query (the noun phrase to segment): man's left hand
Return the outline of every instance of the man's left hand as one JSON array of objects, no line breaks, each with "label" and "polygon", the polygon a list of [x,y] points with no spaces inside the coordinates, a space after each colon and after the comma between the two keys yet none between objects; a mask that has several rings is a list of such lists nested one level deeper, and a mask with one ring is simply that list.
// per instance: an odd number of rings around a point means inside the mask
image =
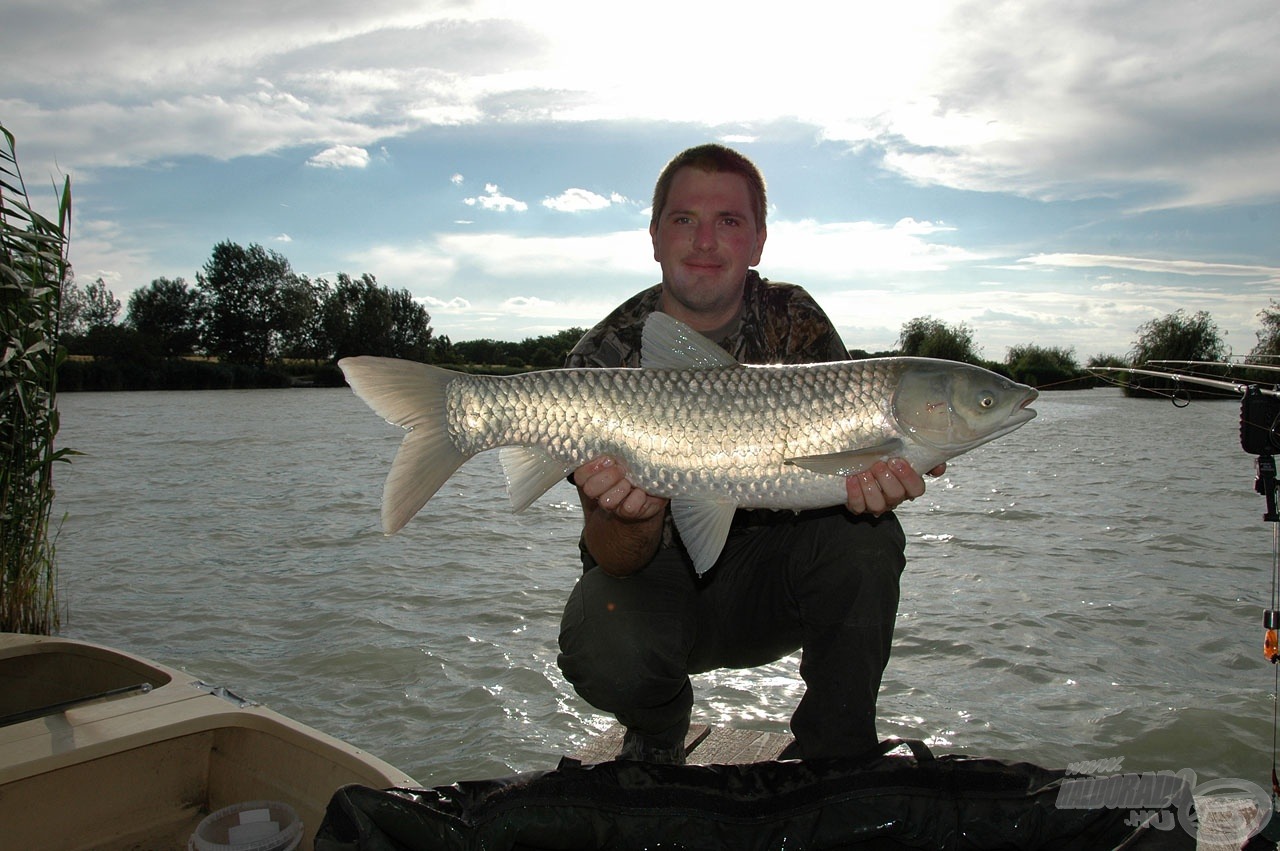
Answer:
[{"label": "man's left hand", "polygon": [[[867,513],[877,516],[892,510],[903,502],[917,498],[925,492],[925,483],[922,477],[902,459],[894,458],[888,462],[878,461],[867,470],[845,478],[848,497],[847,506],[849,511],[856,514]],[[942,464],[928,472],[930,476],[936,477],[945,473],[946,465]]]}]

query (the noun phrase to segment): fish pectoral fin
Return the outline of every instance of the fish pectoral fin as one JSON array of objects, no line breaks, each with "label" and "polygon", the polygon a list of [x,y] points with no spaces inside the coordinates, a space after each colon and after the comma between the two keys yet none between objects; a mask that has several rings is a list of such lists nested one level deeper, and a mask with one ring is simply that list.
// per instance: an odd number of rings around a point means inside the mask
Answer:
[{"label": "fish pectoral fin", "polygon": [[675,498],[671,503],[672,514],[679,533],[693,561],[696,572],[701,575],[711,568],[719,557],[729,532],[737,505],[732,502]]},{"label": "fish pectoral fin", "polygon": [[571,469],[564,462],[537,448],[520,446],[500,447],[499,457],[506,479],[513,512],[520,513],[526,509],[544,493],[567,476]]},{"label": "fish pectoral fin", "polygon": [[654,312],[647,317],[642,332],[641,366],[645,368],[690,369],[707,369],[738,366],[736,359],[717,344],[678,320],[662,312]]},{"label": "fish pectoral fin", "polygon": [[846,476],[855,474],[867,469],[878,460],[894,456],[900,456],[905,450],[905,445],[901,439],[895,438],[874,446],[859,448],[838,453],[791,458],[785,459],[785,463],[795,465],[814,472],[831,475]]}]

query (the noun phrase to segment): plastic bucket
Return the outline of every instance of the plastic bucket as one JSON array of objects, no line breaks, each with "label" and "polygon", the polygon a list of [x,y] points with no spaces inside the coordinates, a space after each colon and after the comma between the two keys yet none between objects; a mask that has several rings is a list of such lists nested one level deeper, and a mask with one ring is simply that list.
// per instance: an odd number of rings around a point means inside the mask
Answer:
[{"label": "plastic bucket", "polygon": [[284,803],[271,801],[250,801],[230,805],[212,813],[200,822],[188,843],[188,851],[293,851],[302,839],[302,823],[293,808]]}]

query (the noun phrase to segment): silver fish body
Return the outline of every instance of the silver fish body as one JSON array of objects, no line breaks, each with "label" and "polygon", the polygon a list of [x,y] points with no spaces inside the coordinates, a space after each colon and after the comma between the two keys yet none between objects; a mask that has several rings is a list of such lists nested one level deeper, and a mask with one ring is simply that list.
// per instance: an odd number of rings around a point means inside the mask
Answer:
[{"label": "silver fish body", "polygon": [[972,365],[918,358],[889,358],[807,365],[747,366],[736,364],[721,349],[665,314],[654,313],[644,327],[643,368],[554,370],[504,377],[474,376],[410,362],[376,358],[346,358],[340,365],[356,393],[392,423],[409,429],[384,488],[383,527],[390,534],[405,524],[468,457],[499,447],[514,509],[520,511],[580,464],[607,453],[623,463],[630,481],[651,494],[669,498],[676,524],[698,572],[705,572],[717,560],[736,508],[806,509],[842,504],[847,500],[844,478],[883,458],[902,457],[920,472],[1011,431],[1033,418],[1034,390]]}]

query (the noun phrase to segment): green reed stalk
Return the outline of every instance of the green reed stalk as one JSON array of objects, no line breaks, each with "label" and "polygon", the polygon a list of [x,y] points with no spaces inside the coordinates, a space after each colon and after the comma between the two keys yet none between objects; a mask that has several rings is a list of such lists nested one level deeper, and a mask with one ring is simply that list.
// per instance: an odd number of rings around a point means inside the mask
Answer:
[{"label": "green reed stalk", "polygon": [[70,271],[67,258],[71,208],[70,179],[65,180],[58,198],[58,219],[56,223],[33,211],[17,161],[14,135],[0,124],[0,302],[0,462],[0,630],[49,634],[58,628],[60,619],[55,597],[55,547],[49,524],[54,497],[53,464],[69,458],[70,450],[54,448],[60,421],[56,404],[57,370],[66,353],[58,344],[63,288]]}]

